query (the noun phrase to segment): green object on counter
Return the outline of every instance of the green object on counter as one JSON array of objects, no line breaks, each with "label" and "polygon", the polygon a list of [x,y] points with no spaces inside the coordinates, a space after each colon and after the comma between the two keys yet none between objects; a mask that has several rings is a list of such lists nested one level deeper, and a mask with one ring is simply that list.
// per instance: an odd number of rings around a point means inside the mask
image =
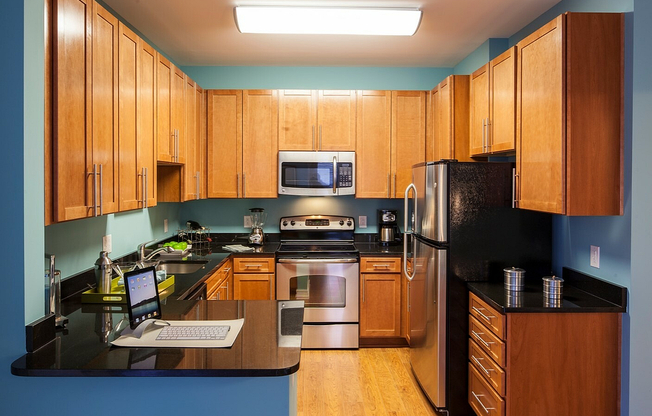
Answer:
[{"label": "green object on counter", "polygon": [[[111,294],[106,294],[98,293],[96,288],[90,289],[82,293],[81,299],[82,303],[94,303],[117,304],[126,304],[126,295],[124,289],[124,285],[117,285],[121,277],[117,277],[111,280]],[[175,275],[168,275],[167,279],[157,284],[160,299],[163,300],[173,292],[173,290],[166,290],[175,284]]]}]

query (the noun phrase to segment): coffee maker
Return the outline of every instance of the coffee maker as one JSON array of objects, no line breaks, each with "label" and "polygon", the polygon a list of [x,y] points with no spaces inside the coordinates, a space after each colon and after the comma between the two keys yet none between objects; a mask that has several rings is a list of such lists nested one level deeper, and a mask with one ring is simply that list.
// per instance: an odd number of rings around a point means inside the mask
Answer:
[{"label": "coffee maker", "polygon": [[399,244],[401,241],[401,233],[397,221],[397,210],[379,209],[378,212],[378,230],[379,234],[378,239],[382,245],[386,245]]}]

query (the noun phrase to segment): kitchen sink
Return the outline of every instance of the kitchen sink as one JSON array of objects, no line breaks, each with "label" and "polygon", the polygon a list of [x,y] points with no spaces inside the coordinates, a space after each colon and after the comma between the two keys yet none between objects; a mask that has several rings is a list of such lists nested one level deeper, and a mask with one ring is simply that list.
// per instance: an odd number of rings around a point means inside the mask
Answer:
[{"label": "kitchen sink", "polygon": [[168,274],[190,274],[195,272],[203,268],[207,261],[161,261],[157,267],[157,270],[164,270]]}]

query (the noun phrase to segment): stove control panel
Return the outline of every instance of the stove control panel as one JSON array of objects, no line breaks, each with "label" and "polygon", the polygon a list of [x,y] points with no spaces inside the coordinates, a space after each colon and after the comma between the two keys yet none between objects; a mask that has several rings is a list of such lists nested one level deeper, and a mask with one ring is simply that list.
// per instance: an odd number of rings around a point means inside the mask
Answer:
[{"label": "stove control panel", "polygon": [[309,216],[304,216],[282,217],[280,220],[280,231],[296,231],[300,230],[313,231],[329,231],[333,230],[338,231],[355,231],[355,222],[352,217],[340,216],[318,215],[311,215]]}]

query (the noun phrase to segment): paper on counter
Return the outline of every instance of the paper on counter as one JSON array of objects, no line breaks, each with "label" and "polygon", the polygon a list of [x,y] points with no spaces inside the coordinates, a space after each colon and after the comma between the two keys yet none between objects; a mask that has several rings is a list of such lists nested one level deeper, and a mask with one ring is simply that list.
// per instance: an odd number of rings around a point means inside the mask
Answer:
[{"label": "paper on counter", "polygon": [[225,245],[227,246],[222,246],[222,249],[229,251],[236,252],[253,252],[255,248],[241,245]]}]

